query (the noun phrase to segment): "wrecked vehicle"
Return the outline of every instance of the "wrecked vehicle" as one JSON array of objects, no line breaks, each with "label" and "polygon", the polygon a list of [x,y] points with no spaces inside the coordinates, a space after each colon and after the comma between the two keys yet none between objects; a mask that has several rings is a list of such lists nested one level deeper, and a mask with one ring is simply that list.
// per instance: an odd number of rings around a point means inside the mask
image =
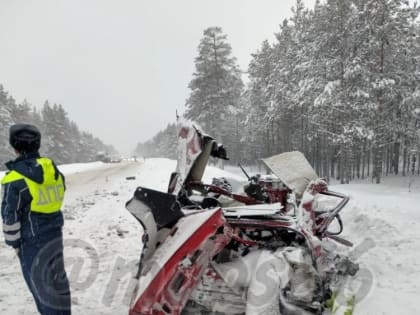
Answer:
[{"label": "wrecked vehicle", "polygon": [[[233,191],[227,178],[216,178],[210,183],[203,183],[202,178],[210,157],[227,159],[226,150],[213,139],[192,126],[183,125],[178,128],[178,162],[176,171],[171,175],[167,193],[141,187],[137,188],[132,199],[127,202],[126,207],[145,229],[142,238],[143,246],[137,276],[138,281],[132,297],[130,315],[149,314],[323,314],[332,293],[330,287],[340,274],[355,274],[358,266],[323,247],[322,242],[327,239],[335,241],[345,246],[352,246],[351,242],[338,236],[344,228],[339,214],[350,198],[328,190],[327,182],[319,178],[301,152],[289,152],[280,154],[262,161],[273,174],[265,176],[248,176],[248,181],[241,192]],[[330,202],[334,206],[326,207]]]}]

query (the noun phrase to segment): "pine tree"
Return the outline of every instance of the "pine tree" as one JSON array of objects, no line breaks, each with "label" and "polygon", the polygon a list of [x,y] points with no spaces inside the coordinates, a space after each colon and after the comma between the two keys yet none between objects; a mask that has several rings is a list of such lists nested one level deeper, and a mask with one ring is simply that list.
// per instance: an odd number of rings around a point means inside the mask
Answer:
[{"label": "pine tree", "polygon": [[256,149],[252,155],[254,160],[269,156],[272,151],[272,144],[270,140],[271,128],[267,121],[273,121],[273,115],[271,106],[271,102],[273,98],[273,84],[271,84],[273,69],[275,65],[274,58],[274,50],[267,41],[264,41],[259,51],[252,55],[253,58],[250,63],[248,72],[250,77],[250,82],[248,86],[249,92],[248,107],[244,112],[248,113],[246,118],[247,124],[253,127],[247,131],[253,133],[252,138],[248,141],[249,145],[253,145]]},{"label": "pine tree", "polygon": [[72,150],[73,152],[71,127],[70,122],[67,116],[67,113],[62,106],[55,104],[51,107],[47,100],[42,110],[43,126],[45,131],[46,137],[44,148],[44,152],[49,156],[53,157],[57,163],[70,163],[72,160]]},{"label": "pine tree", "polygon": [[196,71],[193,75],[193,78],[189,85],[191,93],[186,103],[185,117],[193,120],[199,124],[206,132],[216,137],[218,141],[223,141],[223,137],[230,136],[224,131],[228,118],[232,113],[231,108],[237,108],[243,85],[240,72],[236,63],[236,59],[232,56],[231,47],[227,41],[227,37],[222,31],[221,27],[210,27],[205,30],[199,45],[199,54],[195,60]]}]

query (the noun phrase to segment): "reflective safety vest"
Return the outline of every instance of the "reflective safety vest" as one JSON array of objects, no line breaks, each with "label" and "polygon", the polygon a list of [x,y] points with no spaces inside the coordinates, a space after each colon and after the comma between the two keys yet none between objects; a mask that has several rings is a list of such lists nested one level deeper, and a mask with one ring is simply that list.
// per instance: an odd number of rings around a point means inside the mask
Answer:
[{"label": "reflective safety vest", "polygon": [[64,197],[64,182],[61,173],[56,180],[55,177],[55,169],[51,160],[47,158],[37,158],[36,160],[43,170],[44,180],[42,184],[40,184],[32,180],[18,172],[13,170],[6,174],[2,180],[1,184],[5,184],[24,179],[27,185],[32,198],[30,210],[38,213],[49,214],[57,212],[61,209]]}]

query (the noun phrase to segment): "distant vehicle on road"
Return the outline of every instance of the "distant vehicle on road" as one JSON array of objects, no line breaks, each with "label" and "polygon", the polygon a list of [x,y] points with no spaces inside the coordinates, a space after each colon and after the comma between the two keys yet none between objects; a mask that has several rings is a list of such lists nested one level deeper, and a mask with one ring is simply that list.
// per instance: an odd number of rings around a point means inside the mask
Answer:
[{"label": "distant vehicle on road", "polygon": [[99,152],[96,156],[96,160],[99,161],[101,161],[105,163],[109,163],[111,162],[111,158],[105,153],[103,152]]},{"label": "distant vehicle on road", "polygon": [[110,163],[120,163],[122,160],[122,158],[120,157],[111,157],[110,159]]}]

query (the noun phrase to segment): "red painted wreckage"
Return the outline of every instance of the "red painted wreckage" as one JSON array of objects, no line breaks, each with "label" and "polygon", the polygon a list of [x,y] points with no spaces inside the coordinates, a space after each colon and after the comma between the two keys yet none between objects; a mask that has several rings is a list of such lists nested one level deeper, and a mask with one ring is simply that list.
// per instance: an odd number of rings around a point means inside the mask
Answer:
[{"label": "red painted wreckage", "polygon": [[[225,149],[209,136],[203,134],[192,126],[184,125],[179,128],[178,162],[176,171],[171,175],[167,193],[141,187],[137,188],[132,199],[125,206],[142,225],[144,232],[142,239],[143,244],[137,276],[138,281],[132,296],[129,314],[281,314],[323,314],[325,303],[331,296],[330,286],[336,279],[338,263],[342,272],[354,274],[358,267],[347,259],[325,249],[322,245],[322,240],[329,239],[346,246],[353,246],[350,242],[338,236],[344,228],[339,214],[348,201],[348,196],[329,191],[325,180],[319,179],[301,152],[288,152],[263,160],[271,175],[249,177],[242,168],[249,181],[241,191],[233,192],[231,181],[225,178],[214,178],[211,184],[202,183],[203,173],[210,157],[227,159]],[[332,221],[337,229],[332,230]]]}]

